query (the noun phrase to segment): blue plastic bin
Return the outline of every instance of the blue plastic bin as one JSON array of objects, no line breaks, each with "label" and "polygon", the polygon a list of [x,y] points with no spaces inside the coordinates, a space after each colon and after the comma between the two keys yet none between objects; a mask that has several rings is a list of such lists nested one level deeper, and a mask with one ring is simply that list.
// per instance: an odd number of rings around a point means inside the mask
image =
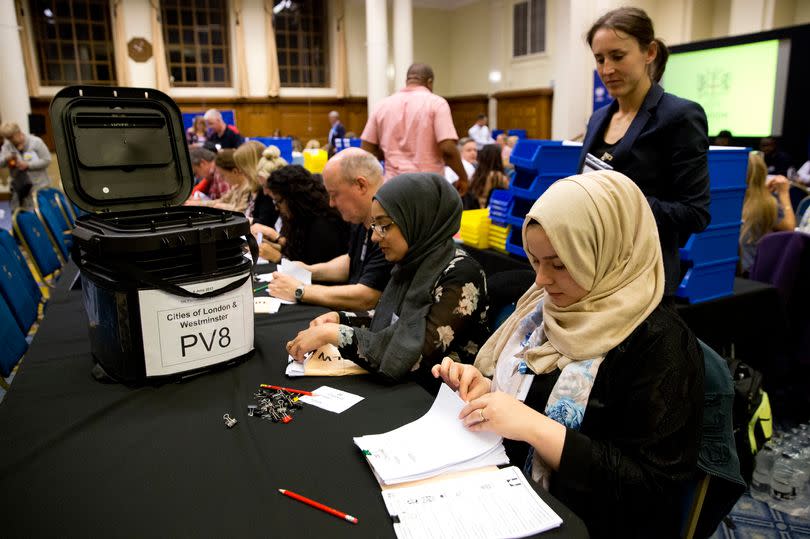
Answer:
[{"label": "blue plastic bin", "polygon": [[509,233],[506,244],[506,249],[509,253],[520,256],[524,258],[528,258],[523,248],[522,237],[522,228],[516,227],[512,227]]},{"label": "blue plastic bin", "polygon": [[688,270],[677,291],[676,296],[688,299],[690,303],[697,303],[728,296],[733,293],[735,273],[738,258],[736,256],[731,258],[716,261],[704,264],[697,264]]},{"label": "blue plastic bin", "polygon": [[536,173],[553,174],[560,174],[560,177],[575,174],[581,150],[581,146],[563,146],[561,141],[529,139],[521,139],[515,146],[510,157],[510,162],[517,168],[528,169]]},{"label": "blue plastic bin", "polygon": [[529,199],[518,197],[514,197],[507,216],[507,223],[519,228],[522,227],[525,217],[529,210],[530,210],[536,199]]},{"label": "blue plastic bin", "polygon": [[738,246],[741,221],[735,223],[723,225],[711,225],[701,233],[692,234],[684,246],[680,250],[680,258],[696,265],[732,258],[738,256]]},{"label": "blue plastic bin", "polygon": [[515,176],[510,184],[510,188],[514,195],[535,200],[541,196],[553,183],[562,178],[572,175],[574,172],[563,174],[557,173],[543,174],[545,173],[538,174],[532,178],[530,173],[523,168]]},{"label": "blue plastic bin", "polygon": [[708,164],[711,189],[732,188],[745,188],[749,149],[743,147],[742,149],[724,150],[710,150],[708,153]]},{"label": "blue plastic bin", "polygon": [[508,136],[517,136],[521,139],[526,139],[527,137],[527,131],[524,129],[509,129],[508,132]]},{"label": "blue plastic bin", "polygon": [[746,188],[744,187],[738,187],[736,188],[730,188],[712,189],[710,195],[711,199],[710,203],[711,225],[736,224],[742,219],[741,214]]},{"label": "blue plastic bin", "polygon": [[509,211],[513,196],[508,190],[496,189],[491,192],[489,205],[490,215],[490,219],[495,222],[505,224]]}]

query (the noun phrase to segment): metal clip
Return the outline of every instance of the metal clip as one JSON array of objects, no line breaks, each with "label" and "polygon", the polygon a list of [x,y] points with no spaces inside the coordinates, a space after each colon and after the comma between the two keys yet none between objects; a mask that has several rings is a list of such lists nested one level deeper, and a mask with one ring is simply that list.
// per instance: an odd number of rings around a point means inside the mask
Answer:
[{"label": "metal clip", "polygon": [[230,417],[230,415],[226,413],[223,417],[224,422],[227,428],[231,428],[236,425],[237,421],[236,419]]}]

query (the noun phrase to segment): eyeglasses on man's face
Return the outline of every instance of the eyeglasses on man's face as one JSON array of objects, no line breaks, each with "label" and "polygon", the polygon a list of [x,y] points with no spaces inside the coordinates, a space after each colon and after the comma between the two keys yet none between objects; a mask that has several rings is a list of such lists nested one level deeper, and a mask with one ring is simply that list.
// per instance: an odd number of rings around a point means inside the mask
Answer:
[{"label": "eyeglasses on man's face", "polygon": [[384,238],[391,226],[395,224],[392,220],[389,223],[383,224],[372,222],[370,225],[372,232],[377,234],[380,238]]}]

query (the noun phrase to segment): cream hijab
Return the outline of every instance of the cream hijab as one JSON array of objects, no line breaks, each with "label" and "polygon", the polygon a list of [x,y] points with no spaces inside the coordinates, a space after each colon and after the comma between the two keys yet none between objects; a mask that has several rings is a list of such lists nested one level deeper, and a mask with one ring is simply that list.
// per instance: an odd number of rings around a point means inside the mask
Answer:
[{"label": "cream hijab", "polygon": [[[601,357],[628,337],[661,302],[664,288],[664,270],[656,223],[645,196],[629,178],[615,171],[596,171],[556,181],[535,203],[526,217],[522,232],[525,247],[527,226],[534,221],[542,226],[556,252],[576,283],[588,291],[581,300],[567,307],[557,307],[550,301],[542,301],[544,331],[548,340],[541,345],[524,351],[524,359],[534,373],[547,373],[575,361]],[[487,341],[476,358],[475,364],[486,376],[492,376],[498,358],[523,319],[534,312],[544,295],[544,290],[533,284],[517,303],[515,311]]]}]

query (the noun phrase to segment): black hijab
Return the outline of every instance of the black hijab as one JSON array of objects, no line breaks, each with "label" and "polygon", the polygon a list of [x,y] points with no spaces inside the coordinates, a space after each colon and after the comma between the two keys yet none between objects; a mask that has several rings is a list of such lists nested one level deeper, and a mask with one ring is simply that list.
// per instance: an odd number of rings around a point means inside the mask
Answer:
[{"label": "black hijab", "polygon": [[[412,173],[398,176],[385,183],[378,191],[375,198],[404,235],[408,248],[407,255],[392,268],[391,278],[380,298],[369,330],[356,330],[360,352],[371,365],[378,365],[379,373],[398,380],[419,360],[424,343],[427,313],[433,302],[432,289],[445,268],[454,256],[456,248],[452,237],[459,230],[462,210],[461,200],[454,188],[440,175],[424,173]],[[397,314],[397,321],[392,323],[393,314]]]}]

